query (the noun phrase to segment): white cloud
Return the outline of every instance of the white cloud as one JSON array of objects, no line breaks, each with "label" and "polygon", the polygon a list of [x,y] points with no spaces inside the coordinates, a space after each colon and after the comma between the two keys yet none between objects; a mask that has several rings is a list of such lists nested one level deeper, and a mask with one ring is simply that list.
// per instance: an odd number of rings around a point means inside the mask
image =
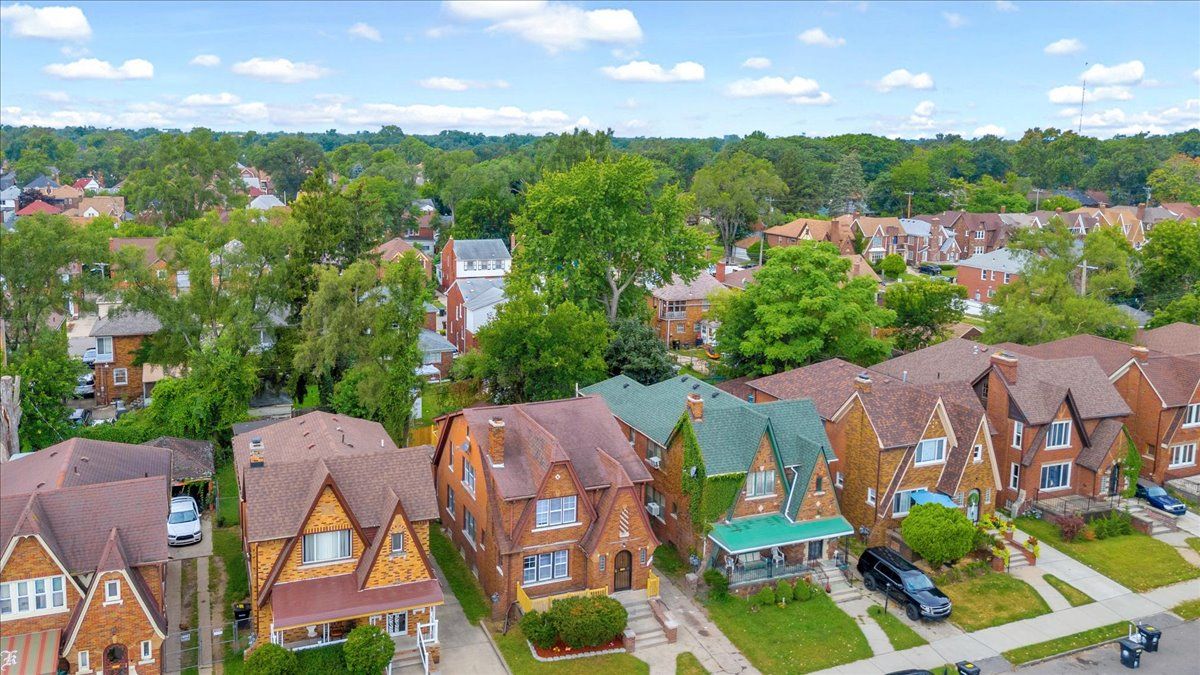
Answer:
[{"label": "white cloud", "polygon": [[540,45],[551,53],[572,49],[581,49],[592,43],[627,44],[642,40],[642,30],[633,12],[627,9],[603,9],[585,10],[577,6],[560,3],[534,2],[445,2],[444,6],[450,14],[462,19],[490,21],[487,32],[513,34],[527,41]]},{"label": "white cloud", "polygon": [[201,54],[196,56],[189,61],[190,65],[205,67],[215,67],[220,65],[221,61],[220,57],[212,54]]},{"label": "white cloud", "polygon": [[933,128],[936,124],[932,118],[937,106],[931,101],[927,100],[923,100],[916,105],[912,114],[908,119],[908,128],[924,130]]},{"label": "white cloud", "polygon": [[1172,133],[1200,126],[1200,98],[1193,98],[1185,101],[1180,105],[1154,111],[1128,113],[1118,108],[1107,109],[1084,117],[1083,122],[1084,133],[1103,136],[1136,134],[1144,132],[1154,134]]},{"label": "white cloud", "polygon": [[875,88],[882,92],[887,92],[894,89],[905,88],[920,90],[934,89],[933,77],[928,73],[912,73],[906,69],[901,68],[890,72],[874,84]]},{"label": "white cloud", "polygon": [[350,36],[377,42],[382,42],[382,37],[379,30],[368,24],[363,22],[357,22],[350,27],[347,32]]},{"label": "white cloud", "polygon": [[914,114],[923,117],[928,117],[932,115],[936,108],[935,104],[931,101],[925,100],[919,103],[914,109]]},{"label": "white cloud", "polygon": [[9,24],[12,36],[74,41],[85,40],[91,37],[92,31],[89,23],[81,8],[73,6],[58,6],[34,7],[18,3],[0,8],[0,23]]},{"label": "white cloud", "polygon": [[623,102],[617,105],[618,107],[631,110],[638,108],[640,104],[636,98],[630,97]]},{"label": "white cloud", "polygon": [[283,83],[295,83],[317,79],[329,74],[329,70],[316,64],[297,62],[282,58],[274,59],[266,59],[259,57],[255,57],[246,61],[235,63],[231,69],[234,73],[262,80]]},{"label": "white cloud", "polygon": [[705,77],[705,70],[702,65],[691,61],[677,63],[669,70],[660,65],[646,61],[632,61],[619,67],[608,66],[601,68],[602,72],[611,79],[619,81],[656,83],[675,82],[690,82],[703,81]]},{"label": "white cloud", "polygon": [[70,95],[64,91],[42,91],[37,95],[47,101],[58,103],[65,103],[70,101]]},{"label": "white cloud", "polygon": [[966,26],[969,22],[967,18],[961,14],[954,12],[943,12],[942,16],[950,28],[955,29]]},{"label": "white cloud", "polygon": [[434,39],[438,39],[452,35],[460,32],[460,28],[452,25],[441,25],[428,28],[424,31],[425,36]]},{"label": "white cloud", "polygon": [[59,52],[69,58],[80,58],[89,54],[90,50],[85,46],[78,44],[73,44],[69,43],[61,46]]},{"label": "white cloud", "polygon": [[27,111],[19,107],[11,106],[0,109],[0,119],[3,123],[18,126],[37,126],[59,128],[69,126],[107,126],[112,124],[113,119],[111,115],[96,111],[85,111],[61,110],[45,113],[34,111]]},{"label": "white cloud", "polygon": [[1194,79],[1198,82],[1200,82],[1200,69],[1198,69],[1192,72],[1193,79]]},{"label": "white cloud", "polygon": [[994,4],[997,11],[1004,12],[1015,12],[1019,9],[1015,3],[1010,0],[996,0]]},{"label": "white cloud", "polygon": [[[1119,86],[1103,86],[1087,89],[1085,102],[1108,100],[1131,100],[1133,95],[1127,87]],[[1074,85],[1065,85],[1048,90],[1048,99],[1051,103],[1060,104],[1078,104],[1084,95],[1081,87]]]},{"label": "white cloud", "polygon": [[1136,84],[1142,80],[1145,74],[1144,64],[1139,60],[1134,60],[1109,67],[1102,64],[1096,64],[1087,69],[1079,78],[1089,84],[1102,85],[1123,85]]},{"label": "white cloud", "polygon": [[822,91],[815,95],[797,96],[788,99],[788,102],[799,105],[820,105],[818,106],[830,105],[834,102],[834,98],[828,92]]},{"label": "white cloud", "polygon": [[1063,38],[1047,45],[1044,49],[1044,53],[1051,55],[1067,55],[1077,53],[1085,49],[1084,43],[1076,38]]},{"label": "white cloud", "polygon": [[806,30],[798,35],[798,39],[802,42],[808,45],[832,48],[841,46],[845,44],[846,40],[840,37],[833,37],[825,33],[823,29],[819,27],[815,27]]},{"label": "white cloud", "polygon": [[153,77],[154,67],[150,62],[143,59],[128,59],[119,66],[113,66],[110,62],[92,58],[87,58],[64,64],[50,64],[44,67],[44,73],[63,79],[100,79],[113,80],[136,79],[149,79]]},{"label": "white cloud", "polygon": [[770,68],[772,64],[771,59],[764,57],[752,57],[745,60],[741,65],[743,68],[754,69],[763,69]]},{"label": "white cloud", "polygon": [[978,138],[983,136],[992,135],[1003,137],[1006,133],[1006,128],[993,124],[987,124],[976,128],[973,132],[973,137]]},{"label": "white cloud", "polygon": [[456,78],[439,76],[422,79],[418,81],[418,85],[424,88],[447,91],[465,91],[471,89],[504,88],[508,88],[509,84],[506,80],[483,81],[473,81]]},{"label": "white cloud", "polygon": [[241,103],[241,98],[229,92],[222,92],[215,94],[193,94],[186,97],[181,101],[182,105],[189,106],[229,106]]},{"label": "white cloud", "polygon": [[819,84],[814,80],[797,76],[790,79],[774,76],[769,76],[756,79],[741,79],[730,84],[727,89],[728,95],[739,98],[782,96],[798,97],[811,96],[819,92]]}]

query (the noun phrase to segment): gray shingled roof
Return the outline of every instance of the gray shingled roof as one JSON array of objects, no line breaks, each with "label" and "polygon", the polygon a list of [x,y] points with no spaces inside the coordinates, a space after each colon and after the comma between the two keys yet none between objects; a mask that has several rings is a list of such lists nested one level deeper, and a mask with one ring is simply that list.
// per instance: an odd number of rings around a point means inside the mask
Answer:
[{"label": "gray shingled roof", "polygon": [[494,278],[460,278],[455,281],[463,297],[464,303],[468,310],[473,310],[492,305],[503,301],[505,297],[504,291],[505,281],[503,277]]},{"label": "gray shingled roof", "polygon": [[993,270],[1008,273],[1015,274],[1020,272],[1024,263],[1024,254],[1012,251],[1006,248],[1001,248],[988,253],[973,255],[957,264],[962,267]]},{"label": "gray shingled roof", "polygon": [[95,323],[89,335],[94,337],[99,336],[126,336],[151,335],[159,331],[163,327],[158,319],[152,314],[145,312],[122,312],[117,314],[111,314]]},{"label": "gray shingled roof", "polygon": [[724,290],[725,286],[713,276],[705,272],[701,272],[692,282],[686,282],[675,276],[671,283],[653,290],[652,295],[660,300],[671,301],[703,300],[716,291]]},{"label": "gray shingled roof", "polygon": [[479,239],[475,240],[454,240],[454,255],[460,261],[483,260],[507,260],[512,258],[502,239]]},{"label": "gray shingled roof", "polygon": [[438,353],[450,351],[454,351],[455,347],[442,335],[434,331],[427,329],[422,329],[419,338],[419,346],[423,353]]}]

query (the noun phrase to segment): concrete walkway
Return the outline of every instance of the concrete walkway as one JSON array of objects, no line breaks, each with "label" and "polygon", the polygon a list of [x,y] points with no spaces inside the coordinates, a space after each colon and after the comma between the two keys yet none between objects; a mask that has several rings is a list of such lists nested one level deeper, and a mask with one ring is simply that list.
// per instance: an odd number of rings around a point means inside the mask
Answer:
[{"label": "concrete walkway", "polygon": [[679,622],[678,638],[676,644],[664,644],[642,650],[635,649],[634,656],[650,664],[651,675],[673,675],[676,671],[676,658],[679,653],[689,652],[696,656],[709,673],[718,674],[722,673],[754,675],[759,673],[707,616],[704,610],[696,604],[665,575],[660,575],[660,596]]},{"label": "concrete walkway", "polygon": [[188,562],[196,565],[196,571],[198,619],[197,633],[199,642],[198,666],[200,675],[208,675],[212,673],[213,651],[211,624],[211,606],[209,594],[209,566],[207,558],[201,558]]},{"label": "concrete walkway", "polygon": [[[1035,566],[1043,573],[1052,574],[1098,601],[1102,601],[1124,595],[1132,594],[1131,590],[1056,549],[1045,542],[1040,542],[1040,555]],[[1019,541],[1026,541],[1030,535],[1017,529],[1013,537]]]},{"label": "concrete walkway", "polygon": [[1047,573],[1038,566],[1028,566],[1015,569],[1011,572],[1012,576],[1029,584],[1046,602],[1052,612],[1062,611],[1071,607],[1070,602],[1055,588],[1048,583],[1043,577]]},{"label": "concrete walkway", "polygon": [[182,606],[181,579],[182,567],[181,561],[169,561],[166,566],[165,599],[168,627],[168,635],[163,646],[163,672],[170,673],[178,672],[181,668],[180,629]]},{"label": "concrete walkway", "polygon": [[[874,654],[878,656],[896,651],[887,635],[876,620],[868,614],[868,609],[876,604],[866,597],[838,604],[841,609],[856,620]],[[902,608],[893,604],[894,614],[902,614]]]},{"label": "concrete walkway", "polygon": [[[450,589],[435,560],[430,559],[444,596],[445,604],[437,608],[440,650],[440,672],[469,675],[504,675],[509,672],[502,658],[496,651],[481,625],[472,625],[467,619],[457,598]],[[419,661],[413,665],[393,670],[393,675],[423,675],[424,671]]]}]

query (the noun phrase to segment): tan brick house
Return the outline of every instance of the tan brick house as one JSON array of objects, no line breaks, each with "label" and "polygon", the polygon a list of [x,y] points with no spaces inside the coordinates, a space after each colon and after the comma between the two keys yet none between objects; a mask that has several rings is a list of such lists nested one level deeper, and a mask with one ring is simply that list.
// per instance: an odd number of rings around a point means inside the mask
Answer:
[{"label": "tan brick house", "polygon": [[685,557],[694,557],[701,567],[713,566],[726,572],[733,585],[755,584],[775,578],[827,573],[840,548],[839,538],[853,533],[849,523],[842,517],[834,492],[835,456],[811,401],[787,401],[757,406],[687,375],[646,386],[622,375],[585,388],[582,393],[602,396],[618,421],[623,434],[654,480],[646,489],[645,509],[659,538],[670,543]]},{"label": "tan brick house", "polygon": [[650,294],[649,301],[652,312],[652,326],[660,339],[671,348],[690,348],[712,339],[715,335],[715,327],[707,322],[711,295],[725,288],[721,281],[706,272],[702,272],[690,283],[675,278],[672,283],[653,289]]},{"label": "tan brick house", "polygon": [[167,634],[164,599],[165,566],[168,558],[166,525],[170,492],[170,452],[165,449],[74,439],[4,465],[0,504],[0,645],[15,661],[4,673],[133,673],[156,675],[162,668],[162,644]]},{"label": "tan brick house", "polygon": [[827,428],[832,446],[839,459],[833,480],[846,518],[873,545],[884,544],[914,503],[932,502],[963,510],[973,522],[994,510],[1000,481],[986,414],[967,382],[937,382],[919,385],[836,359],[746,382],[758,402],[810,396]]},{"label": "tan brick house", "polygon": [[259,644],[270,641],[290,649],[342,641],[353,627],[367,623],[382,628],[395,640],[397,657],[403,659],[418,655],[426,663],[439,662],[437,607],[445,602],[427,553],[430,521],[438,517],[434,492],[426,470],[430,447],[397,448],[379,423],[322,412],[315,412],[236,435],[233,440],[239,484],[242,531],[249,571],[253,626]]},{"label": "tan brick house", "polygon": [[607,595],[619,591],[646,589],[654,577],[650,566],[658,541],[643,510],[644,490],[651,477],[634,453],[601,399],[587,397],[516,405],[470,408],[439,419],[439,442],[432,460],[443,529],[465,558],[492,600],[492,616],[501,617],[518,605],[522,611],[545,609],[554,598],[579,594]]}]

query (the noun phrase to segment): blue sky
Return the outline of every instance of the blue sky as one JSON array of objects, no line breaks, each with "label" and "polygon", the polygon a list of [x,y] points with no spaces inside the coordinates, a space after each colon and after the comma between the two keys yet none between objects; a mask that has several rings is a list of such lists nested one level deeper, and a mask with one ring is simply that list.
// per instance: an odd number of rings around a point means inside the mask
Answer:
[{"label": "blue sky", "polygon": [[419,134],[450,128],[492,133],[557,131],[577,126],[615,129],[619,135],[717,136],[761,130],[776,135],[864,132],[912,138],[950,131],[970,137],[990,132],[1016,138],[1030,126],[1077,127],[1083,74],[1088,73],[1082,130],[1101,137],[1141,131],[1170,132],[1200,126],[1200,3],[1004,2],[629,3],[625,2],[377,3],[83,3],[77,6],[0,2],[0,121],[9,124],[182,127],[203,126],[226,130],[358,130],[392,123]]}]

